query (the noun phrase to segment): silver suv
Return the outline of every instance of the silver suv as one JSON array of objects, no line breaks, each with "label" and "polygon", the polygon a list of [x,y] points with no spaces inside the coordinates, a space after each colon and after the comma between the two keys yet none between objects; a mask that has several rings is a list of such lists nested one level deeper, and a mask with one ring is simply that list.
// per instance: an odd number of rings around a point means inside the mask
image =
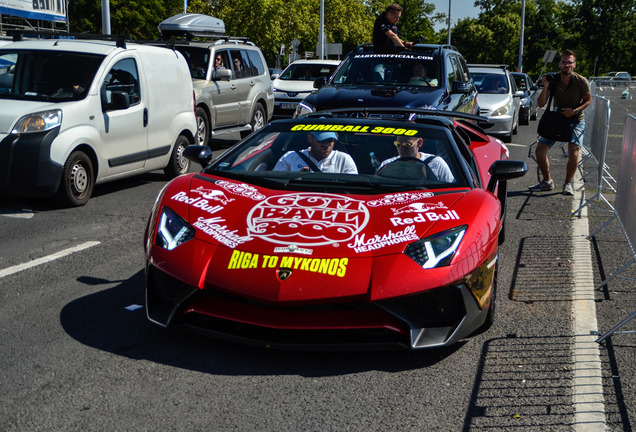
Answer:
[{"label": "silver suv", "polygon": [[[272,83],[265,58],[259,48],[245,38],[233,38],[224,36],[213,36],[224,32],[224,22],[210,16],[195,14],[180,14],[162,22],[159,27],[165,37],[184,36],[185,40],[165,42],[182,53],[189,65],[196,97],[196,110],[199,142],[207,146],[211,136],[221,133],[238,131],[244,137],[266,125],[273,115],[274,99]],[[189,40],[193,37],[212,37],[213,40],[203,42]]]}]

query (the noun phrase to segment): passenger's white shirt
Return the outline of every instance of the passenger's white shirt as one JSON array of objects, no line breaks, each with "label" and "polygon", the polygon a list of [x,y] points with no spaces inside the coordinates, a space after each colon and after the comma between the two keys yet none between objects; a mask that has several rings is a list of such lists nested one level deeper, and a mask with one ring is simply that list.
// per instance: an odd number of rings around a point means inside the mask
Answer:
[{"label": "passenger's white shirt", "polygon": [[[432,156],[434,157],[429,163],[428,161],[428,166],[439,181],[451,183],[455,181],[454,177],[448,165],[441,157],[432,155],[427,153],[420,153],[419,159],[423,161]],[[382,162],[378,168],[377,171],[381,169],[386,165],[400,158],[400,156],[396,156]]]},{"label": "passenger's white shirt", "polygon": [[[320,161],[316,160],[309,152],[309,148],[301,151],[301,153],[308,157],[319,168],[321,172],[330,173],[340,173],[357,174],[358,172],[355,163],[350,155],[346,153],[333,150],[328,157]],[[288,171],[297,172],[309,165],[294,151],[289,151],[279,159],[272,171]]]}]

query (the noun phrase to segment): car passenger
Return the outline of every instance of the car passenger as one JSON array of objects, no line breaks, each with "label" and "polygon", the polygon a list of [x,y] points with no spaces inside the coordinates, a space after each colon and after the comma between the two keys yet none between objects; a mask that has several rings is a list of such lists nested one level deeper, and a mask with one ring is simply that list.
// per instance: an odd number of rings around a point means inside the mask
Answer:
[{"label": "car passenger", "polygon": [[245,72],[243,67],[242,60],[238,57],[234,56],[236,57],[233,57],[233,61],[235,73],[236,78],[240,78],[245,76]]},{"label": "car passenger", "polygon": [[425,67],[422,63],[418,63],[413,66],[413,75],[410,79],[409,83],[415,85],[435,86],[435,88],[438,84],[437,79],[432,79],[427,76],[427,71]]},{"label": "car passenger", "polygon": [[381,163],[377,170],[378,173],[382,171],[385,166],[402,158],[416,158],[424,162],[439,181],[451,183],[455,181],[454,177],[447,163],[440,157],[432,154],[420,152],[420,149],[424,143],[424,139],[420,137],[397,136],[394,142],[398,152],[398,156],[393,157],[386,160]]},{"label": "car passenger", "polygon": [[355,163],[349,154],[334,149],[334,146],[338,139],[337,133],[331,132],[311,132],[307,136],[310,145],[309,148],[298,151],[290,151],[283,155],[276,164],[273,171],[312,172],[338,173],[357,174],[358,172]]}]

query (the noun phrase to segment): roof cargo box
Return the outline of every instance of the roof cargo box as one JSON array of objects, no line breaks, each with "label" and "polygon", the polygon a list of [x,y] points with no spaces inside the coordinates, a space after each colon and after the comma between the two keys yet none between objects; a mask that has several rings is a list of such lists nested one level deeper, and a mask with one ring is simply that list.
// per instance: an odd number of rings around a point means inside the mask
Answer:
[{"label": "roof cargo box", "polygon": [[225,25],[223,21],[217,18],[208,15],[189,13],[183,13],[171,17],[163,21],[159,25],[159,29],[164,37],[171,37],[178,36],[185,37],[189,39],[193,37],[217,37],[225,34]]}]

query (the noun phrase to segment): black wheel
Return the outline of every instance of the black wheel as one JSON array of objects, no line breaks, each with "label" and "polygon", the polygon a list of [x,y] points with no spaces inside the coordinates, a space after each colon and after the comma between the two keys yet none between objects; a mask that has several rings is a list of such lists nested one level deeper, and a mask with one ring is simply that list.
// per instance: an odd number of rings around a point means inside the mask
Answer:
[{"label": "black wheel", "polygon": [[252,127],[252,131],[240,131],[241,138],[245,138],[251,133],[260,129],[266,125],[266,118],[265,111],[263,107],[260,103],[257,103],[252,114],[252,118],[250,123]]},{"label": "black wheel", "polygon": [[180,135],[176,141],[168,164],[164,170],[165,175],[169,178],[173,178],[185,173],[188,172],[190,163],[188,159],[183,156],[183,152],[190,143],[186,136]]},{"label": "black wheel", "polygon": [[74,151],[68,158],[63,168],[61,180],[57,195],[57,199],[62,205],[77,206],[82,206],[86,204],[91,197],[95,181],[93,165],[89,157],[84,153],[80,151]]},{"label": "black wheel", "polygon": [[210,125],[208,117],[206,112],[202,107],[197,107],[196,111],[197,121],[197,126],[198,144],[207,146],[209,142],[210,136]]}]

